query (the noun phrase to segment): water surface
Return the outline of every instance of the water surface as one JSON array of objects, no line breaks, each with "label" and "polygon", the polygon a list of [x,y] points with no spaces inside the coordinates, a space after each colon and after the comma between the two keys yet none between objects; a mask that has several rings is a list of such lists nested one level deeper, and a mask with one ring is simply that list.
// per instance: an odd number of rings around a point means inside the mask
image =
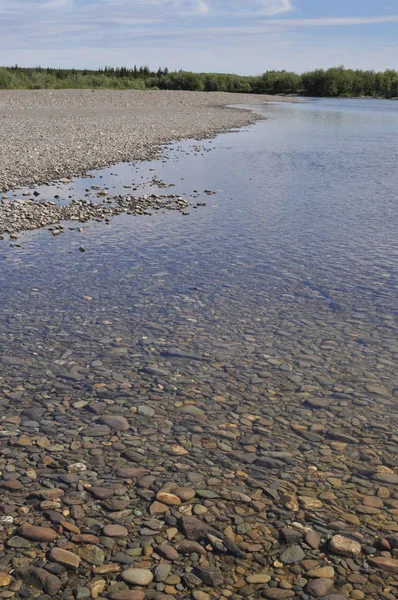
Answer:
[{"label": "water surface", "polygon": [[[84,371],[90,380],[99,375],[84,369],[120,343],[128,348],[128,357],[114,357],[114,368],[135,373],[146,366],[161,364],[164,351],[173,346],[209,358],[212,363],[198,363],[195,371],[199,388],[209,395],[220,389],[242,398],[252,393],[253,385],[264,395],[285,390],[357,398],[379,411],[380,402],[390,404],[397,387],[398,190],[398,103],[367,100],[324,100],[301,104],[273,104],[254,108],[268,118],[248,129],[219,136],[216,140],[178,142],[165,151],[166,160],[138,165],[113,166],[62,190],[47,189],[47,196],[83,195],[86,186],[99,185],[121,194],[127,183],[141,192],[157,190],[148,185],[154,176],[185,197],[193,196],[206,202],[206,207],[190,210],[188,217],[172,213],[146,217],[120,216],[107,225],[96,223],[54,238],[46,231],[25,233],[20,240],[21,248],[11,247],[6,240],[0,246],[1,323],[0,338],[3,353],[29,361],[19,374],[37,391],[40,387],[37,368],[53,377],[62,370]],[[86,387],[75,386],[75,394],[88,394]],[[380,387],[380,393],[369,393],[368,386]],[[182,393],[188,393],[191,381],[182,385]],[[173,372],[189,369],[178,363]],[[206,188],[217,192],[211,196],[204,194]]]}]

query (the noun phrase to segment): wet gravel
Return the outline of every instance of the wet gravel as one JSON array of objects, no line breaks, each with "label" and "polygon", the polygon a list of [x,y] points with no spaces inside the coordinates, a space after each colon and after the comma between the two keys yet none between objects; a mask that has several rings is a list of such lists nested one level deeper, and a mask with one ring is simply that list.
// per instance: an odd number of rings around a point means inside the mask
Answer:
[{"label": "wet gravel", "polygon": [[[204,138],[232,128],[250,124],[257,118],[253,113],[225,107],[234,104],[253,104],[268,101],[275,101],[276,97],[238,94],[158,91],[61,90],[7,91],[1,90],[0,95],[0,133],[2,140],[0,151],[0,192],[19,186],[54,180],[82,173],[89,169],[117,162],[139,159],[150,159],[156,155],[156,146],[173,140],[185,138]],[[278,101],[286,100],[278,97]]]},{"label": "wet gravel", "polygon": [[22,199],[11,201],[4,199],[0,201],[0,236],[8,233],[11,240],[18,239],[17,233],[52,225],[59,225],[51,230],[54,235],[59,235],[64,229],[63,221],[77,221],[82,224],[91,221],[104,221],[109,223],[111,218],[124,213],[132,215],[147,215],[160,210],[176,210],[183,213],[189,207],[189,202],[174,194],[163,195],[153,194],[139,197],[127,196],[110,196],[107,190],[102,190],[107,199],[101,203],[84,200],[73,199],[66,205],[59,205],[55,202],[47,201],[36,202],[32,199]]},{"label": "wet gravel", "polygon": [[[173,347],[161,341],[168,327],[152,324],[158,340],[141,343],[114,335],[91,346],[92,360],[72,360],[72,349],[49,364],[40,349],[37,357],[1,355],[2,393],[0,512],[0,598],[107,598],[112,600],[242,598],[290,599],[320,597],[334,600],[396,597],[398,554],[397,434],[394,426],[375,412],[374,399],[387,407],[394,401],[387,389],[365,382],[367,394],[340,387],[324,376],[317,389],[305,380],[290,383],[272,354],[254,364],[250,354],[233,359],[234,345],[218,343],[218,350],[189,349],[182,343]],[[299,363],[314,361],[309,354],[295,357]],[[355,406],[355,417],[347,407],[348,401]],[[29,380],[24,381],[23,372],[29,372]],[[378,433],[383,431],[383,446]]]}]

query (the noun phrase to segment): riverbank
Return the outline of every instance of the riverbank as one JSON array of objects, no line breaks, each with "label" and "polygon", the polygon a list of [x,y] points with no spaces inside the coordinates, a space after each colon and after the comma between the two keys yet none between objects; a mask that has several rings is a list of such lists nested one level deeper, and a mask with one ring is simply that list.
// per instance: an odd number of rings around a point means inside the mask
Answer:
[{"label": "riverbank", "polygon": [[259,118],[251,112],[227,107],[227,105],[263,103],[269,101],[292,101],[292,99],[267,96],[240,94],[157,91],[59,90],[39,90],[35,91],[0,91],[0,133],[2,140],[0,151],[0,190],[5,191],[19,186],[46,182],[83,173],[91,169],[122,161],[137,160],[148,160],[156,157],[158,146],[174,140],[187,138],[202,139],[233,128],[249,125]]}]

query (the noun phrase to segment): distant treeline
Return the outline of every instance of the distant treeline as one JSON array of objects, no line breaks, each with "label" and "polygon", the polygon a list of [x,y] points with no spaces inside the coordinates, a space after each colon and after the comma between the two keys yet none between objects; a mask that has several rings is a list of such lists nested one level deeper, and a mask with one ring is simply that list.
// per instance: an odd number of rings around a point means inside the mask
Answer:
[{"label": "distant treeline", "polygon": [[0,89],[66,89],[70,88],[87,89],[103,88],[108,89],[149,89],[238,92],[260,94],[300,94],[310,96],[335,97],[341,96],[346,97],[368,96],[390,98],[398,98],[398,72],[393,70],[381,72],[346,69],[342,66],[325,70],[321,69],[301,74],[285,71],[269,71],[257,76],[243,76],[231,74],[205,73],[197,73],[182,71],[169,72],[167,68],[152,72],[148,67],[135,67],[131,69],[124,67],[93,70],[60,69],[44,68],[23,68],[15,65],[14,67],[0,67]]}]

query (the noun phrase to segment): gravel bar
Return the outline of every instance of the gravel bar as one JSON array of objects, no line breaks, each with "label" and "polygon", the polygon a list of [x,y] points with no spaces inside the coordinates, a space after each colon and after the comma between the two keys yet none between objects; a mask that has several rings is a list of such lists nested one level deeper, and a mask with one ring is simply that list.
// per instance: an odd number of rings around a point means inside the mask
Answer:
[{"label": "gravel bar", "polygon": [[88,170],[113,163],[131,160],[145,160],[154,158],[157,146],[177,139],[209,137],[232,128],[248,125],[259,117],[246,110],[226,108],[226,105],[262,103],[269,101],[291,101],[291,98],[257,95],[171,91],[52,90],[20,91],[0,91],[0,133],[2,140],[0,151],[0,190],[4,191],[20,186],[49,181],[84,173]]}]

